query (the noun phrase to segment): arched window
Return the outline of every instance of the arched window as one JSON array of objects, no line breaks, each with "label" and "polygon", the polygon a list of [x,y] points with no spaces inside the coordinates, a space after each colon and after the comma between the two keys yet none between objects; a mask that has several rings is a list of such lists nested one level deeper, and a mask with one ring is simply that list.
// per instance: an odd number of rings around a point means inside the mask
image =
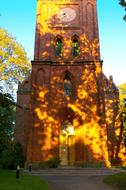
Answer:
[{"label": "arched window", "polygon": [[64,80],[63,87],[65,97],[66,96],[70,96],[71,94],[71,85],[72,87],[71,82],[69,75],[67,74],[66,73]]},{"label": "arched window", "polygon": [[75,57],[79,55],[79,43],[77,38],[75,36],[72,41],[72,42],[73,56]]},{"label": "arched window", "polygon": [[57,38],[56,43],[56,56],[61,56],[62,48],[62,42],[60,38]]}]

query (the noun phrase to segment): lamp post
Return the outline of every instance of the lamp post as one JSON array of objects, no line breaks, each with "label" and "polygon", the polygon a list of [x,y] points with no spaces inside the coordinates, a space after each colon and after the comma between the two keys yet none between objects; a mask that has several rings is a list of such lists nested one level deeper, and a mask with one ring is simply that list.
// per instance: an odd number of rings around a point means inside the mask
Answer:
[{"label": "lamp post", "polygon": [[19,179],[20,177],[20,166],[18,164],[16,171],[16,179]]},{"label": "lamp post", "polygon": [[32,170],[32,164],[29,164],[29,172],[33,171]]}]

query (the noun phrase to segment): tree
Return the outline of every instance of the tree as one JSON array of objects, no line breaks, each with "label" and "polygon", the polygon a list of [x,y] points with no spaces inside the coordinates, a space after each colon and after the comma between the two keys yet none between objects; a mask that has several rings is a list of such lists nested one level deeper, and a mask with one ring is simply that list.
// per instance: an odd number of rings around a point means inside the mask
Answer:
[{"label": "tree", "polygon": [[3,150],[0,156],[0,168],[5,169],[16,169],[19,164],[22,168],[24,166],[25,158],[25,156],[23,154],[22,148],[20,144],[12,141],[8,146],[8,147]]},{"label": "tree", "polygon": [[126,99],[126,83],[122,84],[121,83],[118,87],[119,89],[120,99],[120,103],[121,111],[124,107],[124,99]]},{"label": "tree", "polygon": [[[119,4],[123,7],[124,7],[126,11],[126,0],[119,0]],[[126,20],[126,15],[122,18],[125,20]]]},{"label": "tree", "polygon": [[13,97],[14,96],[13,91],[17,92],[15,88],[18,82],[19,81],[23,81],[29,75],[30,71],[31,65],[25,51],[22,46],[18,43],[16,41],[7,31],[1,28],[0,29],[0,166],[4,168],[15,168],[18,163],[23,164],[24,160],[23,154],[20,145],[14,143],[13,140],[14,124],[15,116],[16,104]]},{"label": "tree", "polygon": [[13,98],[8,94],[4,94],[0,93],[0,155],[2,151],[7,148],[11,141],[12,141],[14,129],[15,110],[15,104]]},{"label": "tree", "polygon": [[125,148],[126,146],[126,83],[122,84],[118,86],[120,94],[120,104],[121,118],[121,124],[124,131],[124,138]]},{"label": "tree", "polygon": [[30,71],[31,65],[25,51],[21,45],[5,30],[1,28],[0,29],[0,85],[1,91],[8,92],[8,90],[12,94],[18,81],[20,81],[24,80],[24,78],[28,76]]},{"label": "tree", "polygon": [[14,142],[13,139],[14,128],[15,112],[16,104],[10,94],[4,94],[0,93],[0,168],[7,169],[16,169],[17,165],[23,166],[25,159],[25,158],[23,155],[22,149],[20,144]]}]

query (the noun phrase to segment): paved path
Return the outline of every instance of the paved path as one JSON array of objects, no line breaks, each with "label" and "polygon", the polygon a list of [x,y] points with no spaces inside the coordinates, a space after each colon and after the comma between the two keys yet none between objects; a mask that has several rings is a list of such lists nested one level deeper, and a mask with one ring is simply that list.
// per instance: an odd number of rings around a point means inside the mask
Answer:
[{"label": "paved path", "polygon": [[32,174],[35,175],[40,176],[47,181],[48,181],[53,190],[114,190],[105,184],[103,183],[103,179],[107,176],[119,172],[118,170],[102,168],[82,168],[68,167],[64,167],[62,168],[52,169],[37,171],[32,171],[31,175]]}]

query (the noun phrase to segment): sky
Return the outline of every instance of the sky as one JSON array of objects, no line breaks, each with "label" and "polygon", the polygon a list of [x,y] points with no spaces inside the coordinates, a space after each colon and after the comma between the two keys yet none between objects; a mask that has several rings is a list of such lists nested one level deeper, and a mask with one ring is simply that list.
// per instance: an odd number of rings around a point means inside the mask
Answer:
[{"label": "sky", "polygon": [[[122,20],[126,12],[123,9],[118,3],[118,0],[97,0],[97,4],[99,29],[100,46],[101,54],[101,60],[103,60],[103,71],[108,78],[110,74],[113,75],[113,78],[116,85],[126,83],[126,21]],[[35,32],[36,18],[36,0],[0,0],[0,27],[6,29],[24,48],[27,53],[28,57],[33,61],[34,49]]]}]

